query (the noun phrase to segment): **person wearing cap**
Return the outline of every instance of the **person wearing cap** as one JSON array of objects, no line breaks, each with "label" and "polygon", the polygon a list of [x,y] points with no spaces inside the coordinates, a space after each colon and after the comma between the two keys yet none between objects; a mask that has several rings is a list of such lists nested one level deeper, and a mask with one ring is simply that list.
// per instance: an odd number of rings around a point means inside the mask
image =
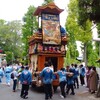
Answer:
[{"label": "person wearing cap", "polygon": [[24,99],[27,99],[28,97],[29,85],[31,84],[32,80],[32,75],[30,71],[29,72],[29,67],[27,65],[24,70],[22,72],[20,76],[20,80],[22,85],[20,97]]}]

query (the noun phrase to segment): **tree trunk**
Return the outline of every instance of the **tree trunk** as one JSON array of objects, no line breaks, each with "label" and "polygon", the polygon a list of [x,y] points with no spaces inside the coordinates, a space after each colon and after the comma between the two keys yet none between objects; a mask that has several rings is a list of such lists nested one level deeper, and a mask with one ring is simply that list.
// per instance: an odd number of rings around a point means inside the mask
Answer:
[{"label": "tree trunk", "polygon": [[87,51],[87,43],[84,43],[84,56],[85,68],[87,65],[87,53],[86,55]]}]

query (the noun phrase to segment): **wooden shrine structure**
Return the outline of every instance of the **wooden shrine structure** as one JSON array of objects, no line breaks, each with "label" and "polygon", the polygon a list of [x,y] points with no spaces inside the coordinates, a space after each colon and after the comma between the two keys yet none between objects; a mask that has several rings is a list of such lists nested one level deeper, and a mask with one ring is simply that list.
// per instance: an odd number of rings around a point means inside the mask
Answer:
[{"label": "wooden shrine structure", "polygon": [[30,70],[32,71],[33,75],[33,82],[37,83],[36,82],[38,81],[35,81],[36,77],[34,77],[34,72],[39,71],[41,71],[44,67],[44,63],[49,60],[52,62],[53,66],[54,72],[58,70],[63,66],[64,62],[64,58],[66,55],[66,45],[68,41],[68,37],[67,34],[65,34],[61,33],[60,26],[60,18],[59,14],[64,10],[57,7],[53,2],[51,3],[50,3],[46,5],[37,7],[37,8],[33,15],[36,16],[38,16],[38,22],[40,26],[40,28],[34,33],[33,34],[29,39],[29,60]]}]

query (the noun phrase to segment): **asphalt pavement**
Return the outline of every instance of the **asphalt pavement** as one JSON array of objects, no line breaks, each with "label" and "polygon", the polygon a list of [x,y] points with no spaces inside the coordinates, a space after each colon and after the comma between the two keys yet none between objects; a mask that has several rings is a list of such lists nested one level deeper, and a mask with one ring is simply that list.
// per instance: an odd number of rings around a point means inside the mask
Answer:
[{"label": "asphalt pavement", "polygon": [[[3,82],[4,83],[0,84],[0,100],[23,100],[23,98],[20,98],[20,92],[21,90],[20,89],[15,92],[12,92],[12,83],[11,81],[11,86],[7,86],[5,83],[5,79],[4,77]],[[63,99],[68,100],[100,100],[100,98],[96,98],[95,94],[91,94],[89,93],[87,88],[85,87],[87,86],[82,86],[80,85],[79,89],[75,89],[75,95],[70,95],[70,94],[66,96],[67,97]],[[35,90],[37,89],[32,89],[30,86],[29,95],[27,96],[29,96],[28,100],[45,100],[44,97],[44,93],[40,91]],[[57,90],[53,95],[53,99],[51,100],[62,100],[62,98],[60,96],[60,91],[59,86]],[[21,89],[21,84],[20,87]]]}]

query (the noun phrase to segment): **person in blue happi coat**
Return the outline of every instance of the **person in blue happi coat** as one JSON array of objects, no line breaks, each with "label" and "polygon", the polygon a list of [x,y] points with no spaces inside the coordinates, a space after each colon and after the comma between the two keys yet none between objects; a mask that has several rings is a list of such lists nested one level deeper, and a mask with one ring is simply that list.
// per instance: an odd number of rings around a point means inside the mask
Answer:
[{"label": "person in blue happi coat", "polygon": [[32,75],[30,71],[29,72],[29,67],[27,65],[24,70],[22,72],[20,76],[20,80],[22,85],[20,97],[24,99],[27,99],[28,97],[28,95],[29,87],[32,81]]},{"label": "person in blue happi coat", "polygon": [[2,83],[2,79],[4,75],[4,73],[1,67],[0,68],[0,83]]},{"label": "person in blue happi coat", "polygon": [[85,76],[85,72],[86,73],[85,68],[82,63],[80,66],[80,81],[82,86],[85,85],[85,78],[84,80]]},{"label": "person in blue happi coat", "polygon": [[8,63],[4,70],[6,81],[6,85],[10,86],[11,77],[11,73],[13,70],[12,65],[11,67]]},{"label": "person in blue happi coat", "polygon": [[75,68],[74,79],[74,88],[79,88],[79,82],[78,78],[79,74],[79,69],[77,68],[77,64],[75,64]]},{"label": "person in blue happi coat", "polygon": [[45,95],[45,100],[48,100],[50,98],[51,100],[52,96],[52,86],[53,76],[53,72],[51,68],[49,66],[48,62],[45,62],[44,66],[45,66],[41,73],[40,72],[40,76],[43,80],[44,89]]},{"label": "person in blue happi coat", "polygon": [[65,98],[66,96],[65,91],[65,87],[67,82],[66,75],[69,73],[67,72],[66,72],[65,68],[61,68],[61,69],[57,71],[57,73],[59,77],[59,81],[60,85],[61,95],[60,94],[61,98]]},{"label": "person in blue happi coat", "polygon": [[[71,64],[70,68],[68,69],[71,70],[73,74],[73,78],[74,82],[75,83],[76,75],[75,64]],[[75,88],[75,84],[74,83],[74,85]]]},{"label": "person in blue happi coat", "polygon": [[67,75],[67,87],[66,94],[69,94],[70,89],[71,91],[70,95],[71,93],[71,95],[75,95],[74,88],[74,76],[73,70],[74,69],[69,69],[69,72],[72,73],[73,73],[71,76],[71,74]]}]

